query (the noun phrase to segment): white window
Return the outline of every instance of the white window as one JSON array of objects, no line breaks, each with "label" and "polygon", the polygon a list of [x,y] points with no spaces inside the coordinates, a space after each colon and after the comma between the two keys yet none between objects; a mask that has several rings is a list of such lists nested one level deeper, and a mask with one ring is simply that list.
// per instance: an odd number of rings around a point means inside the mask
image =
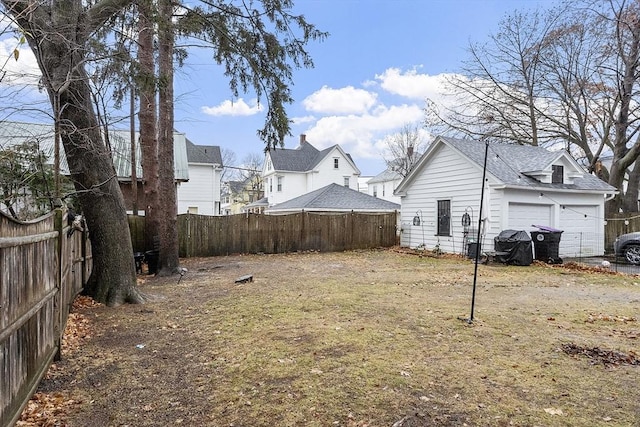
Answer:
[{"label": "white window", "polygon": [[343,182],[345,187],[349,187],[350,185],[350,181],[349,177],[344,177],[344,181]]},{"label": "white window", "polygon": [[198,212],[198,207],[188,207],[187,213],[192,214],[197,214]]},{"label": "white window", "polygon": [[282,191],[283,176],[278,176],[277,179],[277,191],[280,192]]},{"label": "white window", "polygon": [[335,158],[333,159],[334,161],[334,169],[338,169],[339,167],[339,158]]},{"label": "white window", "polygon": [[273,182],[272,178],[269,178],[269,191],[270,193],[273,192]]},{"label": "white window", "polygon": [[385,184],[383,184],[382,187],[382,197],[385,197]]},{"label": "white window", "polygon": [[373,188],[373,197],[377,197],[377,185],[374,185]]}]

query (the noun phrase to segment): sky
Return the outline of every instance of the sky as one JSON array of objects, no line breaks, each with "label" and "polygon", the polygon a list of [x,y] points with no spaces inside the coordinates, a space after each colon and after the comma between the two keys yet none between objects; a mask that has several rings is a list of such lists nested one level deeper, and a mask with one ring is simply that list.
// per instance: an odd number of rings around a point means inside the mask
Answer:
[{"label": "sky", "polygon": [[[556,0],[294,0],[296,13],[303,14],[308,21],[329,34],[327,40],[310,42],[307,48],[315,63],[315,68],[294,70],[292,93],[295,102],[287,106],[288,117],[293,120],[291,135],[285,139],[285,148],[297,148],[301,133],[315,148],[322,149],[338,144],[351,155],[363,176],[373,176],[385,170],[384,160],[385,138],[396,133],[406,124],[420,124],[424,117],[425,98],[438,98],[444,74],[456,72],[467,57],[466,50],[470,43],[481,43],[498,30],[498,22],[510,11],[554,6]],[[211,58],[211,52],[192,51],[184,66],[175,72],[175,128],[197,145],[216,145],[235,153],[237,167],[248,154],[261,154],[265,146],[255,133],[263,126],[266,112],[252,94],[244,94],[234,100],[231,96],[227,80]],[[20,62],[10,61],[4,66],[27,68],[34,65],[27,48],[22,46]],[[0,40],[0,54],[9,56],[16,41]],[[35,74],[27,69],[23,76]]]}]

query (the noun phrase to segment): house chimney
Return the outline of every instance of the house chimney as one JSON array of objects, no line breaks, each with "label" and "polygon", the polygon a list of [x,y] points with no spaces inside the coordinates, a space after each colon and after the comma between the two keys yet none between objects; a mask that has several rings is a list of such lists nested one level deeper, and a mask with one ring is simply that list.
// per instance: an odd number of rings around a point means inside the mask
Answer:
[{"label": "house chimney", "polygon": [[302,146],[306,141],[306,134],[301,134],[300,137],[300,145]]}]

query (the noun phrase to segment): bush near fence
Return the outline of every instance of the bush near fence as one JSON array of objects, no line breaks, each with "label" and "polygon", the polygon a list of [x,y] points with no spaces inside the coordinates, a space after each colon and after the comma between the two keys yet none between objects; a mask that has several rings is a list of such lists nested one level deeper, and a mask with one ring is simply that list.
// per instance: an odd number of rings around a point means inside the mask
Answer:
[{"label": "bush near fence", "polygon": [[0,426],[9,426],[14,424],[54,358],[60,355],[62,337],[71,305],[76,295],[81,291],[89,276],[92,266],[91,251],[87,232],[75,232],[68,237],[67,211],[58,210],[31,222],[18,222],[0,212],[0,396]]},{"label": "bush near fence", "polygon": [[[302,212],[286,215],[243,214],[224,216],[209,216],[189,214],[180,214],[177,219],[180,257],[220,256],[236,253],[282,253],[313,250],[328,252],[393,246],[397,244],[397,213],[371,214],[353,212],[336,214],[326,214]],[[142,252],[149,249],[144,247],[144,217],[129,217],[135,252]]]}]

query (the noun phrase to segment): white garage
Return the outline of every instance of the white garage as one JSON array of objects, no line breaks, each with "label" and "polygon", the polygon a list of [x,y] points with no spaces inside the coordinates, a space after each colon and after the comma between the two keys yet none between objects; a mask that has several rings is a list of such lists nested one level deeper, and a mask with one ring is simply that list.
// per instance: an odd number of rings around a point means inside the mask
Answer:
[{"label": "white garage", "polygon": [[[559,248],[560,257],[598,256],[604,254],[604,205],[606,200],[616,194],[616,189],[583,169],[566,150],[550,151],[542,147],[441,137],[437,137],[411,171],[398,186],[394,194],[401,196],[401,205],[403,232],[401,246],[435,248],[446,252],[463,253],[465,244],[471,240],[468,235],[469,229],[475,230],[480,220],[483,233],[482,248],[492,250],[494,239],[501,231],[508,229],[535,231],[534,225],[548,226],[562,231]],[[417,212],[423,212],[423,219],[417,227],[410,224]],[[459,220],[466,214],[472,215],[471,226]],[[488,209],[480,209],[481,194]]]}]

